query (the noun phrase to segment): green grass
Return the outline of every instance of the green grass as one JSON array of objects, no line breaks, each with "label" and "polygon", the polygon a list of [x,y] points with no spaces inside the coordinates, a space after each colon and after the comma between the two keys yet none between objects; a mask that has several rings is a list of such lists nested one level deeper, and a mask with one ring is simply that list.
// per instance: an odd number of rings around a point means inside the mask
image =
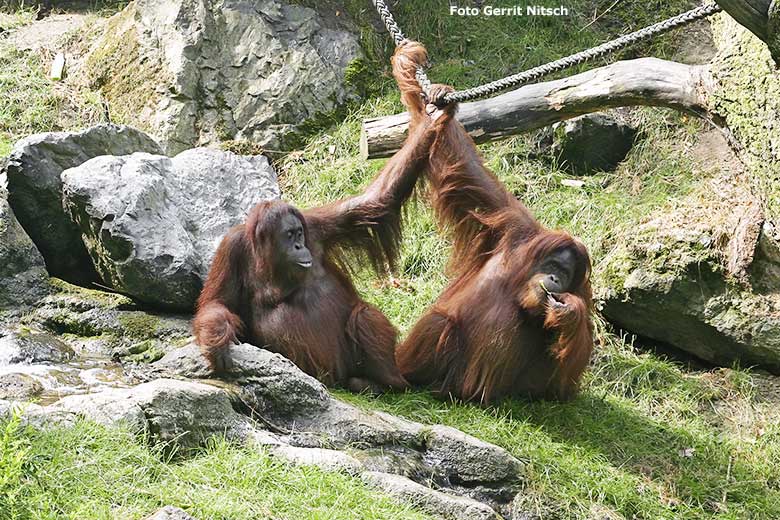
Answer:
[{"label": "green grass", "polygon": [[164,505],[178,506],[200,519],[254,520],[259,518],[362,519],[423,519],[428,517],[383,496],[377,491],[346,475],[324,472],[311,467],[291,467],[273,459],[262,451],[242,450],[226,442],[217,440],[195,455],[184,460],[171,459],[162,447],[145,445],[140,439],[124,430],[81,422],[70,428],[55,428],[42,432],[22,427],[17,419],[0,426],[0,477],[0,520],[87,519],[143,518]]},{"label": "green grass", "polygon": [[[81,88],[61,82],[54,82],[48,78],[48,67],[53,57],[45,51],[18,50],[10,43],[0,38],[0,156],[7,155],[16,141],[30,134],[40,132],[78,129],[100,122],[102,113],[98,96]],[[0,27],[7,31],[33,23],[36,11],[23,9],[6,14],[0,9]]]},{"label": "green grass", "polygon": [[4,155],[17,140],[32,133],[81,128],[99,122],[102,114],[97,96],[76,90],[64,84],[51,81],[46,74],[46,63],[43,56],[37,52],[16,50],[9,43],[0,41],[0,155]]},{"label": "green grass", "polygon": [[[628,518],[648,519],[695,518],[780,518],[780,424],[776,415],[770,423],[755,407],[750,374],[735,369],[696,374],[685,373],[678,365],[636,351],[625,343],[611,339],[601,346],[598,360],[587,378],[583,394],[568,404],[510,401],[490,409],[459,403],[444,403],[424,394],[385,396],[377,400],[344,392],[338,396],[366,408],[379,409],[425,423],[444,423],[503,447],[530,464],[530,477],[522,499],[524,508],[547,518],[583,518],[594,511],[609,512]],[[714,410],[740,410],[732,416]]]},{"label": "green grass", "polygon": [[[691,371],[658,356],[636,350],[629,340],[617,336],[598,322],[598,354],[579,398],[566,404],[513,401],[491,408],[437,401],[422,391],[373,399],[341,393],[337,395],[365,407],[390,411],[425,423],[445,423],[502,446],[530,463],[531,471],[521,506],[546,518],[779,518],[780,510],[780,417],[757,393],[749,370]],[[348,477],[277,464],[266,455],[217,442],[188,460],[167,460],[160,449],[122,431],[82,423],[73,428],[34,432],[12,422],[0,436],[0,502],[0,520],[6,511],[16,511],[16,518],[139,518],[164,504],[180,505],[199,518],[415,518],[414,513],[383,498]],[[520,136],[480,147],[490,167],[545,225],[567,229],[588,244],[596,266],[626,232],[677,203],[714,174],[691,159],[689,149],[701,125],[672,111],[644,109],[637,112],[642,131],[630,155],[617,171],[586,177],[584,188],[567,188],[560,183],[568,174],[534,154],[534,136]],[[691,7],[689,1],[618,2],[613,10],[585,30],[579,29],[614,2],[572,0],[576,21],[517,18],[465,18],[448,16],[444,1],[398,2],[393,11],[408,37],[421,39],[431,52],[431,80],[466,88],[560,57]],[[342,2],[359,25],[367,59],[354,71],[367,98],[348,107],[344,121],[311,134],[302,150],[279,161],[284,197],[305,208],[358,192],[384,163],[361,161],[357,147],[361,119],[402,111],[386,60],[392,50],[387,38],[369,27],[375,15],[368,1],[346,0]],[[388,281],[363,270],[356,281],[363,296],[380,307],[404,333],[447,284],[443,272],[450,251],[423,199],[408,209],[399,271]],[[17,139],[32,132],[80,127],[92,120],[90,93],[64,94],[46,79],[42,56],[14,50],[0,45],[0,156]],[[673,54],[677,33],[625,53],[624,57],[651,53],[663,57]],[[609,275],[595,269],[597,287]],[[515,5],[509,0],[493,5]]]}]

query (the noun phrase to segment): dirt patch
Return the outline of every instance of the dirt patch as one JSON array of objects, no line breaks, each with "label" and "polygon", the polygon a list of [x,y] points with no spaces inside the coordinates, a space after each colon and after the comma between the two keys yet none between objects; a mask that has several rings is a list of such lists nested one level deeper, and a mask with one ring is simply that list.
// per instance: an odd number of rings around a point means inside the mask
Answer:
[{"label": "dirt patch", "polygon": [[742,163],[729,145],[727,140],[721,131],[713,129],[704,132],[699,135],[696,143],[691,150],[692,157],[703,167],[707,169],[717,166],[723,172],[740,173],[744,170]]},{"label": "dirt patch", "polygon": [[756,397],[760,400],[773,405],[773,409],[780,415],[780,410],[778,410],[777,405],[780,405],[780,377],[763,372],[756,371],[751,374],[752,380],[755,387]]},{"label": "dirt patch", "polygon": [[675,40],[676,51],[670,59],[690,65],[702,65],[710,63],[717,53],[717,48],[715,44],[709,20],[703,20],[688,26],[684,31],[680,31],[680,35],[676,35]]},{"label": "dirt patch", "polygon": [[77,13],[67,13],[65,14],[55,14],[27,25],[22,26],[12,30],[7,41],[16,48],[20,50],[36,50],[45,49],[56,50],[57,41],[67,33],[83,26],[87,17],[83,14]]}]

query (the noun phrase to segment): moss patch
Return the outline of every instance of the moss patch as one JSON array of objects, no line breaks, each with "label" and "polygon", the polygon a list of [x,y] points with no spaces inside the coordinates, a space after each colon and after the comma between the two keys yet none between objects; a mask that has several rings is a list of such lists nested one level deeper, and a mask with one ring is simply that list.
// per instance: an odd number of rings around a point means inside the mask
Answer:
[{"label": "moss patch", "polygon": [[133,305],[132,300],[124,295],[103,291],[90,289],[74,285],[57,278],[49,278],[50,284],[56,292],[64,295],[73,296],[92,303],[101,308],[110,309],[115,309],[125,307],[129,307]]},{"label": "moss patch", "polygon": [[148,131],[150,127],[148,119],[160,99],[159,91],[164,91],[172,86],[173,80],[166,71],[165,66],[152,56],[146,55],[140,45],[135,31],[134,22],[137,15],[135,6],[131,5],[108,20],[103,34],[95,43],[86,61],[86,69],[88,80],[93,88],[100,90],[110,106],[112,121],[132,125]]},{"label": "moss patch", "polygon": [[716,111],[725,117],[727,124],[744,148],[744,159],[752,175],[752,180],[766,200],[769,216],[774,219],[780,218],[780,74],[775,68],[770,53],[765,44],[723,13],[713,20],[713,31],[720,51],[713,64],[713,73],[719,82],[719,87],[713,99]]},{"label": "moss patch", "polygon": [[158,317],[138,311],[139,312],[125,313],[121,314],[118,319],[125,331],[125,335],[131,338],[144,339],[156,336],[161,323],[161,321]]}]

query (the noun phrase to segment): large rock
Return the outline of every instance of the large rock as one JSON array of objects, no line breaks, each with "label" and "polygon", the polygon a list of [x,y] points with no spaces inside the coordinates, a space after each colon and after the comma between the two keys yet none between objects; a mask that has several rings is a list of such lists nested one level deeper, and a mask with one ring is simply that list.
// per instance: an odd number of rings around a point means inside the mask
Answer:
[{"label": "large rock", "polygon": [[279,192],[274,171],[264,156],[239,156],[229,152],[202,148],[185,151],[173,158],[141,153],[121,157],[109,156],[98,157],[62,173],[64,207],[79,229],[93,263],[104,283],[143,302],[176,310],[190,310],[197,298],[217,247],[227,229],[243,221],[248,211],[258,202],[278,198]]},{"label": "large rock", "polygon": [[[743,366],[758,365],[775,373],[780,373],[780,300],[774,295],[755,294],[729,282],[724,272],[710,263],[701,263],[693,259],[678,272],[660,272],[640,262],[632,267],[620,290],[603,294],[603,314],[613,323],[626,330],[680,349],[707,361],[724,366],[738,362]],[[684,247],[691,244],[676,244],[669,247]]]},{"label": "large rock", "polygon": [[[257,413],[289,418],[298,415],[312,415],[325,409],[330,405],[332,400],[323,384],[299,369],[290,360],[279,354],[247,344],[231,346],[230,354],[233,364],[230,373],[231,378],[240,382],[243,401]],[[211,374],[204,359],[195,343],[174,350],[152,365],[159,372],[198,378],[207,377]]]},{"label": "large rock", "polygon": [[[741,147],[740,158],[745,162],[748,172],[761,192],[760,199],[766,201],[768,217],[776,222],[780,220],[780,183],[776,181],[780,176],[780,77],[769,50],[764,43],[728,15],[724,13],[711,18],[714,38],[718,51],[711,68],[718,87],[712,95],[713,111],[722,119],[730,134]],[[777,12],[778,2],[774,2],[774,8]]]},{"label": "large rock", "polygon": [[30,304],[42,297],[48,292],[48,275],[45,269],[43,257],[18,222],[7,201],[7,193],[4,186],[5,179],[0,175],[0,308]]},{"label": "large rock", "polygon": [[[359,472],[392,473],[405,478],[391,480],[398,485],[397,494],[409,500],[425,497],[429,506],[448,518],[489,518],[495,510],[506,511],[519,488],[524,472],[524,464],[500,447],[487,443],[449,427],[423,425],[384,413],[364,410],[331,397],[321,383],[301,371],[292,363],[278,354],[247,344],[231,346],[232,367],[224,376],[240,403],[239,409],[256,418],[275,434],[274,442],[263,440],[264,444],[272,444],[271,453],[293,463],[315,465],[327,470],[338,470],[354,474]],[[150,377],[206,377],[209,373],[197,346],[188,345],[170,353],[152,366]],[[439,486],[446,494],[420,494],[420,488],[406,478],[419,484]],[[474,516],[452,516],[458,505],[472,508]]]},{"label": "large rock", "polygon": [[228,140],[248,140],[263,147],[278,149],[292,136],[331,112],[351,97],[344,84],[348,65],[361,55],[358,39],[345,25],[344,16],[320,15],[313,9],[277,0],[164,0],[138,0],[109,20],[102,35],[95,41],[86,63],[87,76],[92,85],[99,88],[111,106],[112,113],[161,137],[168,153],[173,154],[196,145]]},{"label": "large rock", "polygon": [[[667,211],[645,224],[627,230],[623,236],[616,236],[612,249],[596,267],[598,301],[604,316],[619,327],[647,339],[674,347],[712,363],[729,366],[738,361],[743,366],[759,366],[780,373],[780,261],[780,245],[771,222],[739,168],[738,161],[727,162],[721,174],[698,186],[696,190]],[[728,151],[727,145],[707,141]]]},{"label": "large rock", "polygon": [[159,145],[147,135],[130,127],[113,125],[100,125],[77,133],[64,132],[36,134],[17,142],[12,151],[5,169],[7,175],[9,202],[17,218],[43,256],[50,274],[71,281],[82,283],[94,281],[97,277],[81,238],[79,229],[65,214],[62,207],[62,187],[60,176],[64,170],[77,166],[94,157],[102,155],[122,155],[138,152],[161,153]]}]

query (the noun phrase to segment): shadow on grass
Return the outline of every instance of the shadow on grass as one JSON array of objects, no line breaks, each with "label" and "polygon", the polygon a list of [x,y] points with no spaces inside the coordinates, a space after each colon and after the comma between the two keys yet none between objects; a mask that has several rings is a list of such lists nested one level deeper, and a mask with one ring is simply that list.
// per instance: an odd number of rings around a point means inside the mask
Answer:
[{"label": "shadow on grass", "polygon": [[717,430],[711,430],[689,422],[683,427],[648,418],[632,408],[629,402],[609,396],[601,398],[585,393],[571,403],[508,401],[497,407],[496,411],[540,429],[556,442],[600,453],[612,466],[664,484],[690,506],[714,513],[725,512],[730,504],[739,504],[749,510],[757,507],[764,514],[772,513],[772,517],[780,517],[780,493],[776,485],[773,491],[764,460],[748,461],[736,443]]},{"label": "shadow on grass", "polygon": [[438,401],[426,392],[412,392],[401,395],[388,395],[375,400],[361,396],[350,396],[340,393],[340,397],[426,423],[444,423],[503,447],[519,458],[526,459],[557,488],[554,492],[562,500],[613,503],[622,513],[643,518],[657,514],[672,514],[676,517],[780,518],[780,480],[771,477],[779,461],[771,461],[771,448],[766,456],[696,419],[696,412],[679,410],[666,422],[643,415],[630,400],[612,395],[601,397],[587,392],[570,403],[540,402],[508,400],[498,406],[485,408],[469,404]]}]

